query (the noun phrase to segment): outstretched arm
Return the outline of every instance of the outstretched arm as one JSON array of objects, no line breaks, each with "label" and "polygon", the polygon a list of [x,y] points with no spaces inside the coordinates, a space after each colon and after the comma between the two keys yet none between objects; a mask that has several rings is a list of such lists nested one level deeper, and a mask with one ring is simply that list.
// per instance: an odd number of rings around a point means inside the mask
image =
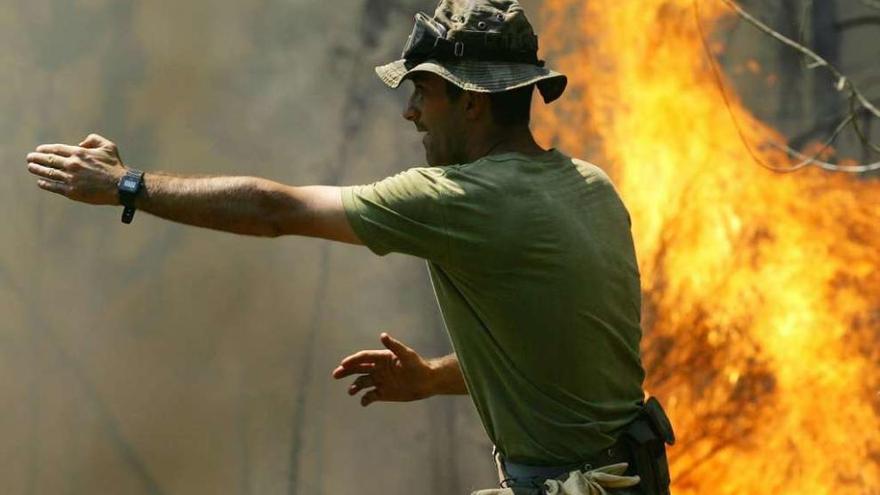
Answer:
[{"label": "outstretched arm", "polygon": [[423,399],[436,395],[466,395],[468,392],[455,354],[433,359],[424,359],[415,351],[384,332],[379,338],[387,350],[364,350],[346,357],[332,373],[333,377],[337,379],[352,375],[358,375],[354,382],[349,386],[348,393],[353,396],[362,390],[367,390],[360,400],[362,407],[377,401],[405,402]]},{"label": "outstretched arm", "polygon": [[[300,235],[324,238],[354,244],[362,244],[350,227],[342,205],[340,188],[331,186],[294,187],[255,177],[201,176],[183,176],[147,172],[145,176],[145,187],[136,200],[137,208],[175,222],[240,234],[267,237],[286,235]],[[78,146],[59,144],[42,145],[27,156],[28,170],[39,178],[38,187],[65,196],[73,200],[92,204],[119,205],[117,184],[127,170],[114,143],[93,133]]]}]

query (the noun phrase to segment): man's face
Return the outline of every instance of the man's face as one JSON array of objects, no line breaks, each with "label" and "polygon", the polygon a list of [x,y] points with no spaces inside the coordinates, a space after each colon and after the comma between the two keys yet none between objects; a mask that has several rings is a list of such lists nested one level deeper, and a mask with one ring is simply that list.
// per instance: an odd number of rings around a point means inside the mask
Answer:
[{"label": "man's face", "polygon": [[466,161],[464,149],[465,119],[460,105],[462,98],[455,101],[450,100],[447,92],[446,81],[438,75],[431,73],[415,73],[409,77],[414,86],[412,95],[403,114],[404,118],[414,123],[418,131],[426,133],[422,141],[426,151],[426,158],[428,166],[445,166]]}]

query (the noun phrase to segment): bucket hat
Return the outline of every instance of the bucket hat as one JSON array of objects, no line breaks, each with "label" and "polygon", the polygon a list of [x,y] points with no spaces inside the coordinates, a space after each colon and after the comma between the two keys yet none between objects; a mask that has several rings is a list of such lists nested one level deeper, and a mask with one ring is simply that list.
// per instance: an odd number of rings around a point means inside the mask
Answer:
[{"label": "bucket hat", "polygon": [[381,80],[392,88],[396,88],[413,72],[432,72],[465,90],[486,93],[504,92],[533,84],[537,86],[545,102],[550,103],[561,96],[567,84],[566,75],[544,67],[545,63],[537,58],[538,39],[522,8],[517,0],[441,0],[432,19],[423,13],[416,14],[414,27],[400,59],[374,69]]}]

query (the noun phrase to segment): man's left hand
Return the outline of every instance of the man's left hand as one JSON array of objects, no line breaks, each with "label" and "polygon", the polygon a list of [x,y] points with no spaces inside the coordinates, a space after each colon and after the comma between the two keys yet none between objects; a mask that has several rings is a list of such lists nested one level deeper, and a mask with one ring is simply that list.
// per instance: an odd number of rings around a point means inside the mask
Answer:
[{"label": "man's left hand", "polygon": [[363,407],[377,401],[403,402],[419,400],[433,395],[435,371],[429,362],[415,351],[386,333],[381,333],[380,340],[387,350],[362,350],[343,359],[338,367],[333,370],[332,376],[337,379],[353,375],[358,375],[354,382],[349,386],[348,393],[353,396],[362,390],[366,390],[360,401]]},{"label": "man's left hand", "polygon": [[118,188],[119,180],[125,175],[126,169],[120,157],[116,144],[97,134],[91,134],[78,146],[62,144],[46,144],[38,146],[35,152],[27,154],[28,171],[39,177],[37,184],[40,188],[69,198],[81,202],[100,205],[119,205]]}]

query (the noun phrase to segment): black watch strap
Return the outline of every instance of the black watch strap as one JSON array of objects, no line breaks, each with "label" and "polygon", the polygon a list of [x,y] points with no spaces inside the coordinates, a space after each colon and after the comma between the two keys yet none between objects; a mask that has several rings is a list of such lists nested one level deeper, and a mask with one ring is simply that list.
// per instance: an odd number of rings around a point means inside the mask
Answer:
[{"label": "black watch strap", "polygon": [[144,172],[136,169],[129,169],[125,175],[120,180],[118,184],[118,192],[120,201],[124,207],[121,219],[124,224],[131,224],[136,210],[135,201],[138,194],[143,187],[144,181]]}]

